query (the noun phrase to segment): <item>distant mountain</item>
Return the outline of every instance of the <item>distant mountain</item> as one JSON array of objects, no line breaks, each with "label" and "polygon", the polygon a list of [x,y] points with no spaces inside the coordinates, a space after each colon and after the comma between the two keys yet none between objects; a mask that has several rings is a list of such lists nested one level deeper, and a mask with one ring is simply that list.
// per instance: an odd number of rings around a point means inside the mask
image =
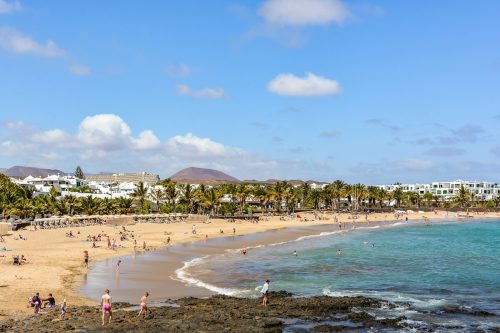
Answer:
[{"label": "distant mountain", "polygon": [[230,183],[237,183],[241,182],[238,179],[220,171],[210,169],[191,167],[189,167],[178,172],[169,178],[180,183],[194,183],[207,184]]},{"label": "distant mountain", "polygon": [[68,174],[60,170],[54,169],[48,169],[33,167],[18,166],[14,166],[7,169],[3,169],[1,172],[7,176],[12,177],[20,178],[24,178],[30,175],[34,177],[46,177],[49,175],[59,174],[62,175]]}]

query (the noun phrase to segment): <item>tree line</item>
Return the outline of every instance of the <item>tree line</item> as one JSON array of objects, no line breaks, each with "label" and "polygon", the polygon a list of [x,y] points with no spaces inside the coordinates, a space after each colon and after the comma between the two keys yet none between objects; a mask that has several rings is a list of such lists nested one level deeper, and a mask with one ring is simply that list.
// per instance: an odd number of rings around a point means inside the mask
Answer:
[{"label": "tree line", "polygon": [[321,188],[313,189],[308,182],[296,187],[285,181],[278,181],[274,185],[234,184],[223,184],[214,186],[179,184],[169,179],[163,180],[156,186],[149,188],[142,182],[138,184],[136,189],[129,197],[109,198],[97,198],[91,194],[77,198],[73,194],[61,198],[55,188],[51,189],[50,193],[37,195],[28,187],[15,184],[7,177],[0,173],[0,213],[4,216],[16,216],[22,218],[41,216],[86,214],[90,215],[127,214],[131,213],[146,214],[154,212],[167,213],[184,213],[232,216],[236,214],[245,214],[263,212],[292,213],[298,209],[331,210],[359,210],[385,208],[390,201],[398,208],[408,208],[437,207],[449,209],[454,206],[465,208],[472,207],[493,208],[500,205],[500,200],[484,202],[477,200],[473,194],[462,186],[453,201],[444,201],[431,193],[420,194],[413,192],[404,192],[400,186],[391,192],[375,186],[367,186],[363,184],[347,184],[339,179]]}]

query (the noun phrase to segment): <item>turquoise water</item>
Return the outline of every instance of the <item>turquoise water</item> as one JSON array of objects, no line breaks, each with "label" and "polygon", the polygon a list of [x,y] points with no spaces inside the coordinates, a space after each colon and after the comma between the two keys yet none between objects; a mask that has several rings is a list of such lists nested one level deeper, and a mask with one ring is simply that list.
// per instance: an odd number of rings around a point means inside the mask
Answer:
[{"label": "turquoise water", "polygon": [[[258,288],[266,278],[271,280],[271,290],[287,290],[299,295],[362,295],[379,298],[398,304],[396,309],[373,310],[373,314],[382,317],[408,316],[407,323],[412,327],[456,331],[461,330],[486,329],[500,326],[500,221],[476,221],[468,222],[434,223],[430,226],[422,224],[400,225],[375,229],[358,229],[347,232],[326,234],[319,237],[311,237],[281,244],[249,249],[247,256],[235,251],[193,262],[186,266],[183,274],[197,280],[199,284],[227,294],[247,296],[258,295]],[[491,316],[478,316],[478,311],[487,311]],[[338,248],[343,252],[340,256],[336,254]],[[296,249],[298,256],[291,255]]]}]

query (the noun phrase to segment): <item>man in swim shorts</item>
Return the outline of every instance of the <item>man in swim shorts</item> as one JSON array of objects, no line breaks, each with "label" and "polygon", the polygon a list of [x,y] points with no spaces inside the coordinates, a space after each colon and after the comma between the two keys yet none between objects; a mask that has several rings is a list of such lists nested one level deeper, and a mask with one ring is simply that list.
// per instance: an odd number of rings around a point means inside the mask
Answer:
[{"label": "man in swim shorts", "polygon": [[108,325],[111,321],[112,317],[112,298],[110,295],[110,291],[106,288],[104,296],[103,294],[101,299],[102,313],[102,323],[103,327],[105,324],[105,320],[106,314],[110,314],[109,315]]},{"label": "man in swim shorts", "polygon": [[145,318],[148,310],[147,302],[147,298],[149,295],[148,291],[147,293],[146,291],[145,293],[141,298],[140,309],[140,313],[139,311],[138,317],[142,315],[143,313]]}]

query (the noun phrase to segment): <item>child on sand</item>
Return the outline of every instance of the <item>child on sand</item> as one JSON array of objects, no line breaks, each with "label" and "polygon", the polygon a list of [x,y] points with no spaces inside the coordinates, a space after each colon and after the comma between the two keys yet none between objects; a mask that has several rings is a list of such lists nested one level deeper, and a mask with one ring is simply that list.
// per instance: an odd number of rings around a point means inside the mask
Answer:
[{"label": "child on sand", "polygon": [[64,299],[60,307],[60,315],[59,319],[62,320],[64,319],[66,311],[66,299]]}]

